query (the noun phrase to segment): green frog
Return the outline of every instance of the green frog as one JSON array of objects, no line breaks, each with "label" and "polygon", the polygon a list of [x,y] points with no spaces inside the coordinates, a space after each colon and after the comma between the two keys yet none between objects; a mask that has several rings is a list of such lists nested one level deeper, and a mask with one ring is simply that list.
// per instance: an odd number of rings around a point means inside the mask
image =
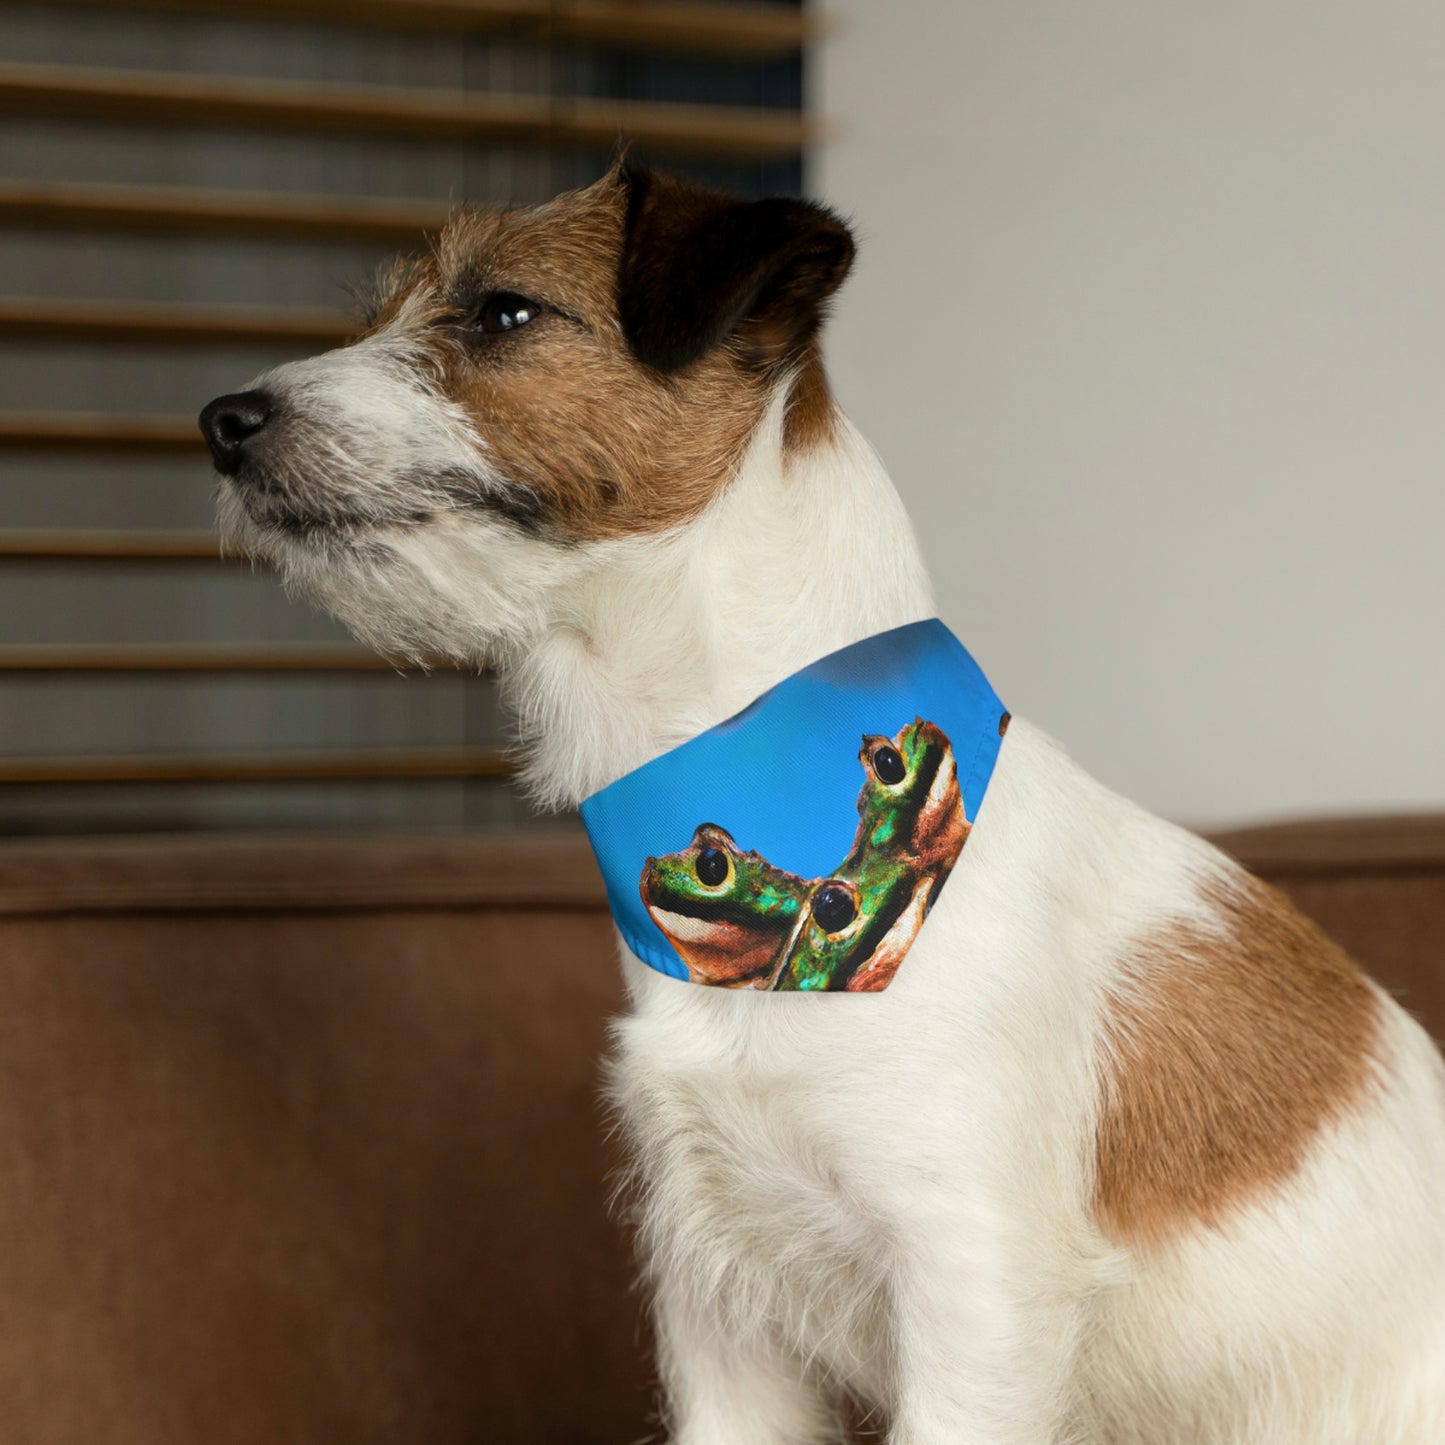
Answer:
[{"label": "green frog", "polygon": [[688,968],[692,981],[736,988],[770,988],[783,951],[794,933],[811,882],[774,866],[756,852],[743,852],[726,830],[709,822],[698,826],[689,847],[676,853],[648,858],[640,879],[641,898],[654,922],[668,938]]},{"label": "green frog", "polygon": [[857,803],[860,821],[850,853],[834,874],[812,885],[772,986],[780,990],[879,991],[892,979],[963,846],[969,831],[950,742],[936,725],[917,718],[894,737],[865,736],[859,754],[866,776]]},{"label": "green frog", "polygon": [[940,888],[966,841],[970,827],[964,811],[954,756],[949,740],[935,724],[917,718],[894,738],[865,735],[858,755],[866,774],[857,802],[860,822],[850,858],[864,848],[883,850],[899,858],[906,858],[917,871],[938,874],[936,886]]}]

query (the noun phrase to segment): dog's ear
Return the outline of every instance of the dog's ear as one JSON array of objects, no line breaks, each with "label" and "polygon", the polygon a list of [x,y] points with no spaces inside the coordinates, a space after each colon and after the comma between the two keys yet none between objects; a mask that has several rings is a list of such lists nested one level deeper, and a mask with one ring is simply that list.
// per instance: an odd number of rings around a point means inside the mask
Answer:
[{"label": "dog's ear", "polygon": [[618,283],[619,316],[626,339],[639,360],[663,373],[676,372],[730,337],[736,337],[744,359],[758,367],[785,363],[800,354],[823,320],[827,301],[846,276],[855,253],[852,237],[844,222],[823,207],[785,197],[747,202],[658,173],[623,167],[619,179],[627,189],[627,209]]}]

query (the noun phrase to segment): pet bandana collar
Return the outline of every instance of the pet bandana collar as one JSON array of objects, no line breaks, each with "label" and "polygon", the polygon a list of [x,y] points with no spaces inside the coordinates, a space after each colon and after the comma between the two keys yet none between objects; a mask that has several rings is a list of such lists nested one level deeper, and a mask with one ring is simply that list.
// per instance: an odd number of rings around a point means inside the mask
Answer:
[{"label": "pet bandana collar", "polygon": [[681,980],[750,989],[872,992],[886,989],[941,891],[977,817],[1009,717],[970,654],[941,622],[933,618],[874,635],[812,663],[773,687],[740,713],[604,787],[581,803],[581,815],[604,878],[612,914],[628,947],[649,966]]}]

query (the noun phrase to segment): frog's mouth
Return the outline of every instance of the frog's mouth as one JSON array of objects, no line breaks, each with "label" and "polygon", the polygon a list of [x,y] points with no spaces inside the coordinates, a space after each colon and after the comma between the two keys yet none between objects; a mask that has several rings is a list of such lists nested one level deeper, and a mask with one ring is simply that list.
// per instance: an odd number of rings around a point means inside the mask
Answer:
[{"label": "frog's mouth", "polygon": [[779,951],[779,937],[773,932],[743,925],[724,918],[705,918],[663,908],[647,902],[648,913],[676,949],[696,981],[731,986],[755,985],[772,968]]},{"label": "frog's mouth", "polygon": [[649,884],[651,879],[645,879],[642,892],[643,902],[653,920],[669,934],[691,941],[714,938],[721,929],[751,932],[768,927],[768,917],[757,909],[724,897],[690,900],[672,897],[664,903],[657,900]]},{"label": "frog's mouth", "polygon": [[737,925],[731,925],[716,918],[705,918],[669,910],[647,903],[648,911],[655,923],[671,938],[680,943],[710,943],[717,945],[720,941],[719,935],[739,932]]}]

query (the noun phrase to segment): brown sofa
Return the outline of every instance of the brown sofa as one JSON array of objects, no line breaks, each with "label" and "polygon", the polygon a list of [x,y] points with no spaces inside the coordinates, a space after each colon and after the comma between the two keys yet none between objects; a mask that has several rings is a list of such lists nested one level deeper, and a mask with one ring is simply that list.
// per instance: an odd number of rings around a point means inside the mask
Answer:
[{"label": "brown sofa", "polygon": [[[625,1239],[604,1209],[611,1167],[596,1090],[608,1016],[620,1006],[619,976],[597,876],[579,836],[452,840],[222,837],[0,843],[0,1438],[29,1445],[469,1445],[480,1441],[621,1444],[655,1432],[646,1337]],[[1423,818],[1303,824],[1232,834],[1221,841],[1291,893],[1434,1028],[1445,1033],[1445,819]]]}]

